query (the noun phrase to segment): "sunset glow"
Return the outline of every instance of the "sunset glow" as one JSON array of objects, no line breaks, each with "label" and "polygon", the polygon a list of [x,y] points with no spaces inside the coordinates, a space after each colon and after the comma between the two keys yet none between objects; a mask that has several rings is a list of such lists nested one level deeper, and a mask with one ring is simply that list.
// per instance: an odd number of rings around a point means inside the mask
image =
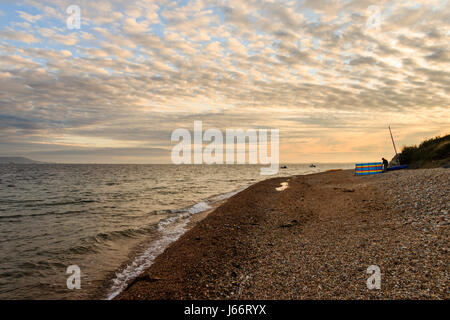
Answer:
[{"label": "sunset glow", "polygon": [[[280,161],[285,163],[306,162],[343,162],[379,160],[382,155],[390,159],[394,154],[388,128],[390,124],[398,146],[420,143],[424,138],[449,133],[450,80],[449,27],[450,7],[448,1],[437,0],[417,1],[226,1],[222,0],[168,1],[93,1],[57,0],[47,1],[23,0],[0,4],[0,143],[3,155],[31,157],[36,160],[59,162],[135,163],[170,163],[171,132],[179,127],[192,130],[194,121],[201,120],[204,128],[275,128],[280,130]],[[69,29],[67,7],[74,4],[81,9],[80,29]]]}]

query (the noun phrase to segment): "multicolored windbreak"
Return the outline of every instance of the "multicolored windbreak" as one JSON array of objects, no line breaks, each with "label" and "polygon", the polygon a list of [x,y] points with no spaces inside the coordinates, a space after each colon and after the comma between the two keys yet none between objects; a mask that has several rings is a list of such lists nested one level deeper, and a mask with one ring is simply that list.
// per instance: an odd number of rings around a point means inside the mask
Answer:
[{"label": "multicolored windbreak", "polygon": [[375,162],[371,163],[361,163],[355,164],[355,174],[358,175],[366,175],[382,173],[383,171],[383,166],[382,162]]}]

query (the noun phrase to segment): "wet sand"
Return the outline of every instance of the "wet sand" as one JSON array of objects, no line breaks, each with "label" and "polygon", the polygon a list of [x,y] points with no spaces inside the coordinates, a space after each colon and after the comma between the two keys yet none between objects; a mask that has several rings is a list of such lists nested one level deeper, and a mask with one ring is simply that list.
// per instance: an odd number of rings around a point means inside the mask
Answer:
[{"label": "wet sand", "polygon": [[[449,169],[424,169],[393,172],[370,176],[354,176],[352,170],[330,172],[285,178],[273,178],[255,184],[230,198],[210,213],[198,216],[194,226],[156,258],[153,264],[115,299],[449,299],[449,200]],[[366,269],[372,265],[380,266],[381,273],[381,289],[368,290],[366,282],[369,276]],[[283,182],[287,188],[280,190]]]}]

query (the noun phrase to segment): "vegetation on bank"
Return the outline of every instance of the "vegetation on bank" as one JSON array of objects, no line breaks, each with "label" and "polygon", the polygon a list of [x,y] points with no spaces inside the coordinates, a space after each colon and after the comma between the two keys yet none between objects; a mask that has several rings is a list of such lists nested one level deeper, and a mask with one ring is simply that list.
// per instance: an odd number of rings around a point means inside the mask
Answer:
[{"label": "vegetation on bank", "polygon": [[425,140],[418,146],[407,146],[403,147],[402,151],[399,155],[400,164],[408,164],[410,168],[419,168],[446,167],[450,166],[450,134],[443,137],[437,137]]}]

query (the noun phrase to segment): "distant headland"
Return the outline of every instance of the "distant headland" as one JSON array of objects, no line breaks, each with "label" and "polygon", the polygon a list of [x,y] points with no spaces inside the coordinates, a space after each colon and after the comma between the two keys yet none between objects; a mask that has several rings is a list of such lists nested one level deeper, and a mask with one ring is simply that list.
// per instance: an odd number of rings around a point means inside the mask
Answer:
[{"label": "distant headland", "polygon": [[47,162],[36,161],[25,157],[1,156],[0,156],[0,164],[43,164]]}]

